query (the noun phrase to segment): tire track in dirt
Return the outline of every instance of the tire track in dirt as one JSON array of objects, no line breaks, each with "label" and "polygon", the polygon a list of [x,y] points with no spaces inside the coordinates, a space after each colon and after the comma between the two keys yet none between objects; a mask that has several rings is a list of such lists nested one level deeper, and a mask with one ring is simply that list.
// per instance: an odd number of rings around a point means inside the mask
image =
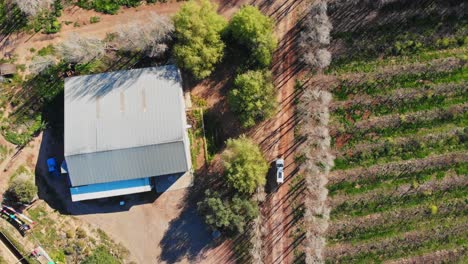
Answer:
[{"label": "tire track in dirt", "polygon": [[278,19],[276,31],[280,41],[273,63],[273,72],[275,80],[275,84],[279,91],[278,97],[280,110],[275,119],[273,126],[266,130],[273,130],[273,146],[271,159],[275,159],[281,157],[285,159],[285,182],[277,188],[275,192],[271,193],[264,209],[267,230],[265,240],[267,253],[265,263],[291,263],[292,259],[289,255],[289,249],[292,242],[289,236],[289,229],[291,221],[291,211],[287,197],[289,186],[288,182],[291,180],[294,163],[293,153],[294,139],[294,100],[290,100],[294,95],[294,66],[295,60],[294,43],[290,35],[293,31],[295,22],[295,9],[296,1],[279,1],[276,5],[272,6],[270,14],[274,19]]}]

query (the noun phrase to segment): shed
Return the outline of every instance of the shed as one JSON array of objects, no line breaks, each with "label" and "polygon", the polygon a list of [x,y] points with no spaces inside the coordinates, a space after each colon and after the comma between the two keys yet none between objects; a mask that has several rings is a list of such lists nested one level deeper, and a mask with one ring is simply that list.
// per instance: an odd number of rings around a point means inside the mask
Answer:
[{"label": "shed", "polygon": [[70,179],[72,200],[91,199],[147,191],[150,178],[167,175],[191,171],[191,162],[184,101],[180,73],[174,65],[73,77],[65,79],[65,140],[64,151]]},{"label": "shed", "polygon": [[0,64],[0,76],[9,75],[15,74],[16,72],[16,65],[7,63],[2,63],[4,64]]}]

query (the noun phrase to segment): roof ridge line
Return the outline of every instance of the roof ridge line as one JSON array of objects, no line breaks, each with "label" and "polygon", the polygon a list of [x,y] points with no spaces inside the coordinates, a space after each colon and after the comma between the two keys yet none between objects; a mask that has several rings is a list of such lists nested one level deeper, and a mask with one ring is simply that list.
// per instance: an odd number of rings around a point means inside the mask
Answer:
[{"label": "roof ridge line", "polygon": [[167,141],[156,143],[144,145],[121,148],[120,148],[105,150],[90,152],[79,153],[73,154],[63,155],[66,157],[67,157],[90,154],[108,152],[115,151],[132,149],[136,148],[140,148],[154,146],[168,144],[182,142],[184,142],[184,140],[182,136],[181,138],[174,140]]}]

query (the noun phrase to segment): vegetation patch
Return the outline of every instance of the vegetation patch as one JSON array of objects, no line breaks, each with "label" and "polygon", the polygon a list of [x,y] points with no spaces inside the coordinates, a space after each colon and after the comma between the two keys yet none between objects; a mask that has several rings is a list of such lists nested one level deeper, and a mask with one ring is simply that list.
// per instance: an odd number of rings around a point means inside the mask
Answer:
[{"label": "vegetation patch", "polygon": [[[336,153],[335,166],[329,177],[329,203],[331,207],[328,243],[325,255],[326,263],[379,263],[397,259],[402,260],[421,259],[425,262],[438,261],[435,252],[451,251],[466,243],[465,225],[467,208],[463,200],[466,195],[468,157],[466,153],[466,127],[468,120],[465,107],[467,98],[466,83],[467,76],[466,59],[467,38],[466,15],[456,12],[462,1],[429,3],[424,1],[400,1],[392,3],[380,1],[373,3],[362,3],[361,9],[349,3],[334,3],[330,16],[335,19],[334,44],[341,46],[327,72],[337,78],[338,84],[332,89],[334,101],[331,106],[331,120],[330,133],[333,137],[332,144]],[[379,22],[372,23],[343,18],[341,12],[362,14],[370,11],[379,13]],[[455,263],[462,257],[454,255],[449,258],[440,258]]]}]

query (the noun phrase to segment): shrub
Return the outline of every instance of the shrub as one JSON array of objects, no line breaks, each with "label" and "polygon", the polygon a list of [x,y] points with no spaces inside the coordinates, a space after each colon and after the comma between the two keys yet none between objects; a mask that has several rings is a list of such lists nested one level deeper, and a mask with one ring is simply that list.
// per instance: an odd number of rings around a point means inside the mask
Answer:
[{"label": "shrub", "polygon": [[87,236],[87,235],[85,230],[79,227],[77,227],[76,230],[76,236],[81,239],[82,238],[86,238]]},{"label": "shrub", "polygon": [[251,140],[243,136],[237,139],[228,139],[226,149],[222,155],[223,162],[228,185],[233,186],[239,193],[252,194],[259,187],[264,185],[266,181],[266,176],[268,169],[268,165],[258,146],[254,144]]},{"label": "shrub", "polygon": [[70,229],[71,230],[67,230],[66,233],[66,237],[69,239],[71,239],[75,237],[75,231]]},{"label": "shrub", "polygon": [[216,6],[206,0],[202,0],[199,4],[193,1],[191,1],[183,5],[178,13],[174,17],[176,43],[174,47],[174,55],[178,66],[187,70],[198,80],[208,77],[214,69],[216,64],[220,62],[223,56],[225,46],[221,39],[221,33],[224,29],[226,25],[225,19],[216,13]]},{"label": "shrub", "polygon": [[13,1],[18,7],[22,12],[28,16],[34,17],[35,16],[40,12],[44,10],[49,8],[49,6],[54,2],[51,0],[13,0]]},{"label": "shrub", "polygon": [[100,17],[96,16],[92,16],[91,18],[90,16],[90,23],[96,23],[100,22]]},{"label": "shrub", "polygon": [[244,127],[252,127],[257,121],[261,121],[273,115],[276,109],[277,104],[275,96],[275,92],[271,77],[271,73],[264,71],[250,71],[237,76],[234,82],[234,88],[230,91],[228,100],[231,108],[238,116],[241,122]]},{"label": "shrub", "polygon": [[254,64],[255,64],[261,67],[267,67],[271,64],[273,51],[277,48],[277,41],[273,33],[273,21],[268,17],[264,15],[254,6],[245,6],[238,11],[233,17],[229,24],[227,31],[230,37],[231,37],[239,44],[247,48],[252,55],[254,60]]},{"label": "shrub", "polygon": [[174,27],[171,21],[164,16],[160,16],[156,13],[152,13],[149,18],[149,23],[141,24],[134,23],[120,27],[115,34],[109,34],[106,38],[115,43],[115,46],[122,50],[132,52],[141,52],[150,57],[159,57],[167,51],[168,47],[167,43],[172,40],[172,34],[174,30]]},{"label": "shrub", "polygon": [[97,248],[96,248],[93,253],[82,262],[82,264],[100,264],[104,263],[109,264],[118,264],[120,263],[115,257],[111,255],[105,247],[101,246]]},{"label": "shrub", "polygon": [[101,58],[105,52],[105,46],[104,42],[98,39],[93,38],[83,37],[75,33],[69,36],[65,41],[58,45],[57,50],[58,54],[62,57],[64,61],[74,64],[85,63],[89,62],[92,60]]},{"label": "shrub", "polygon": [[11,181],[7,191],[8,195],[14,200],[18,202],[26,204],[32,201],[36,197],[37,193],[37,187],[32,180],[32,176],[26,173],[24,173],[17,176]]},{"label": "shrub", "polygon": [[94,9],[95,11],[104,13],[109,14],[116,14],[117,12],[120,8],[120,6],[135,7],[141,4],[141,0],[78,0],[77,5],[82,8],[87,9]]},{"label": "shrub", "polygon": [[206,190],[204,200],[198,203],[198,208],[204,217],[205,222],[213,228],[216,229],[220,229],[233,232],[243,233],[248,222],[249,222],[259,215],[259,210],[257,204],[248,199],[237,196],[234,196],[231,200],[223,201],[217,192],[212,193],[208,190]]}]

